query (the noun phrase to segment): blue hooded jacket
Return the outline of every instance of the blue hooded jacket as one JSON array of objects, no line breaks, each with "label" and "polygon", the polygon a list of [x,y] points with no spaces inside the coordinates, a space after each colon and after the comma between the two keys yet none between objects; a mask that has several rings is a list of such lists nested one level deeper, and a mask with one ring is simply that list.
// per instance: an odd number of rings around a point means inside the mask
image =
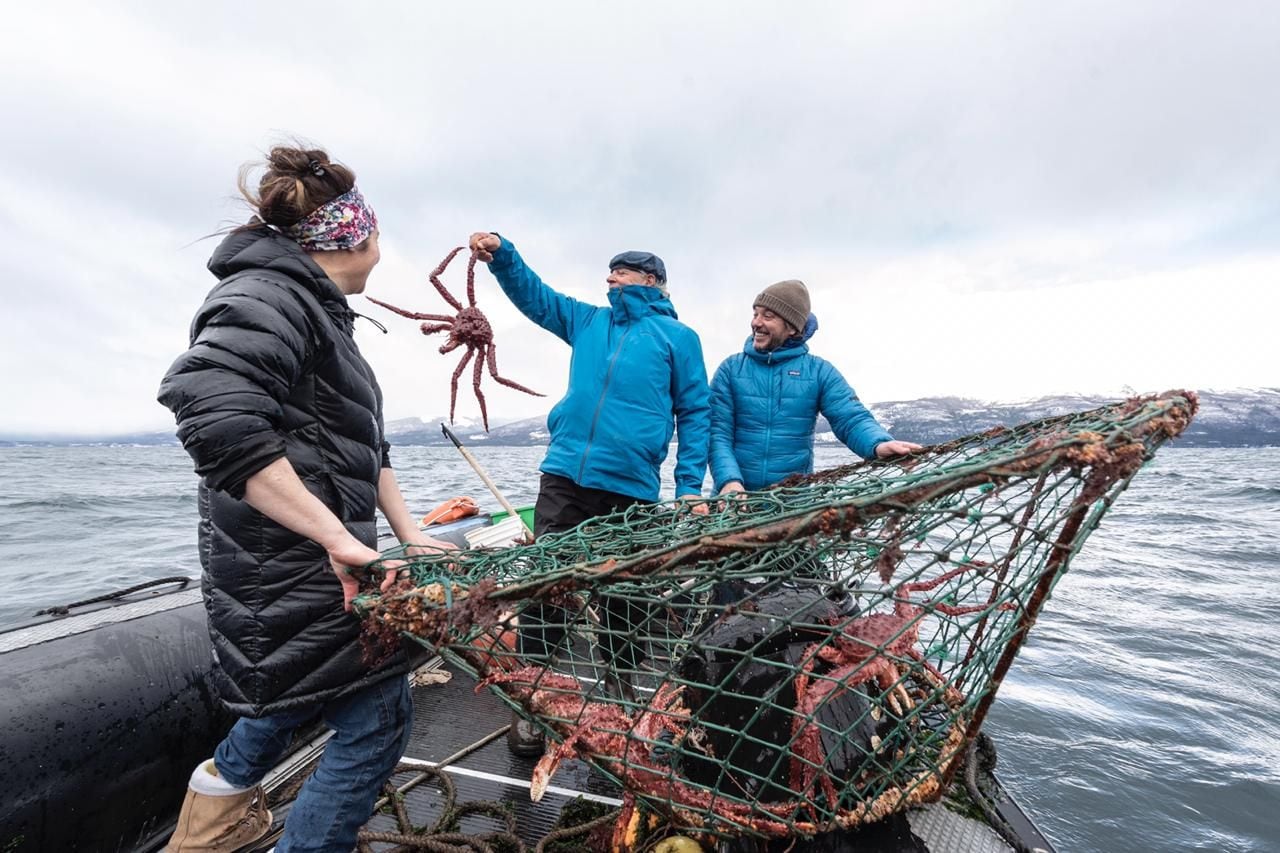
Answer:
[{"label": "blue hooded jacket", "polygon": [[701,494],[706,471],[710,424],[709,391],[700,340],[694,331],[679,321],[670,300],[657,287],[629,286],[609,290],[610,308],[593,306],[554,291],[531,270],[505,237],[489,268],[512,303],[527,317],[573,347],[567,392],[548,415],[550,444],[540,470],[568,478],[579,485],[655,502],[659,496],[659,470],[677,425],[679,430],[675,481],[676,495]]},{"label": "blue hooded jacket", "polygon": [[748,490],[765,488],[792,474],[813,472],[814,430],[818,413],[825,415],[838,439],[861,457],[873,458],[877,444],[893,439],[864,406],[838,370],[827,361],[810,353],[806,342],[816,329],[816,319],[811,315],[802,341],[791,342],[769,353],[758,352],[748,337],[743,352],[726,358],[717,369],[712,384],[711,470],[716,492],[729,482],[738,481]]}]

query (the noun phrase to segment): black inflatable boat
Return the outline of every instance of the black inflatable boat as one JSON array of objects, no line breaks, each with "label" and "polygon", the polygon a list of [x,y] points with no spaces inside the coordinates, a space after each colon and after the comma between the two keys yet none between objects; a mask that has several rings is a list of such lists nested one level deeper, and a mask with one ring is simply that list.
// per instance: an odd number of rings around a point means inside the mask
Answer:
[{"label": "black inflatable boat", "polygon": [[[213,695],[207,682],[211,651],[198,581],[177,579],[44,616],[0,634],[0,853],[51,851],[158,851],[171,833],[191,769],[209,755],[233,722]],[[546,834],[564,804],[577,798],[614,804],[621,793],[583,766],[557,776],[557,786],[539,804],[528,801],[528,780],[534,761],[511,756],[501,735],[511,716],[494,695],[474,695],[469,678],[448,676],[436,661],[426,667],[436,676],[415,689],[416,719],[405,761],[427,769],[441,765],[467,796],[509,803],[526,843],[532,844]],[[911,830],[935,851],[1053,850],[1045,839],[989,772],[982,783],[990,813],[987,820],[968,818],[942,803],[911,811]],[[322,747],[326,735],[318,729],[271,779],[268,789],[284,787]],[[492,524],[499,516],[476,516],[431,529],[434,535],[462,544],[465,532]],[[428,811],[441,805],[428,798],[413,808]]]}]

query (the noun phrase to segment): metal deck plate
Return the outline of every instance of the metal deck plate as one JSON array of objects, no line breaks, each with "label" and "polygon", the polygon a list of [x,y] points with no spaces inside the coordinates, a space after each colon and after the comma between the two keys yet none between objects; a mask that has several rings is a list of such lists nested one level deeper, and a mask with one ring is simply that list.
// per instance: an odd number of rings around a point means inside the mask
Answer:
[{"label": "metal deck plate", "polygon": [[950,811],[940,803],[912,810],[907,814],[912,830],[934,853],[947,853],[951,851],[963,851],[967,853],[1008,853],[1012,848],[993,829],[982,823]]},{"label": "metal deck plate", "polygon": [[[518,833],[527,844],[533,845],[551,831],[565,805],[580,795],[612,807],[620,802],[620,790],[583,762],[567,761],[560,766],[541,802],[530,801],[529,780],[537,759],[518,757],[509,752],[505,734],[444,768],[456,788],[455,806],[476,802],[494,803],[506,807],[515,815]],[[473,678],[452,671],[447,682],[414,687],[415,716],[410,741],[402,762],[430,767],[511,723],[510,707],[487,689],[477,695]],[[430,777],[407,791],[403,801],[415,827],[434,825],[447,805],[441,786]],[[477,835],[504,830],[504,820],[484,814],[464,816],[458,831]],[[378,832],[397,832],[396,822],[391,815],[376,815],[366,828]],[[411,780],[415,774],[400,772],[391,780],[399,786]]]},{"label": "metal deck plate", "polygon": [[[447,683],[414,687],[415,716],[410,741],[405,753],[406,759],[436,763],[512,721],[512,712],[507,704],[487,688],[477,694],[474,681],[469,675],[440,667],[451,676]],[[516,757],[506,748],[505,736],[467,756],[457,765],[527,782],[537,759]],[[617,795],[617,787],[582,762],[568,761],[561,765],[555,776],[556,784],[594,793]]]},{"label": "metal deck plate", "polygon": [[[564,806],[578,795],[616,805],[621,795],[619,788],[584,762],[567,761],[560,765],[541,803],[530,802],[529,781],[536,760],[511,755],[504,735],[446,767],[457,789],[457,803],[484,801],[505,804],[516,814],[519,835],[531,846],[550,832]],[[489,690],[476,694],[471,677],[453,671],[449,681],[414,688],[415,718],[410,743],[405,755],[406,762],[432,766],[511,722],[511,713],[507,705]],[[1008,853],[1010,846],[988,826],[950,811],[939,803],[910,811],[908,815],[912,830],[935,853]],[[445,804],[440,789],[431,779],[414,788],[405,798],[406,809],[416,826],[430,825],[438,818]],[[502,830],[502,821],[483,815],[465,817],[461,824],[462,832],[480,834]],[[367,828],[385,832],[396,832],[395,820],[389,816],[376,816]],[[401,784],[411,777],[402,773],[394,781]]]}]

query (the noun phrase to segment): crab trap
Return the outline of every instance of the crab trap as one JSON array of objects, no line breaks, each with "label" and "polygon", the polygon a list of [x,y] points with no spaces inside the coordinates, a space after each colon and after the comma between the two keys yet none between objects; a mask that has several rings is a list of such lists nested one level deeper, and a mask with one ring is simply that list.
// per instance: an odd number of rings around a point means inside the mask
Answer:
[{"label": "crab trap", "polygon": [[383,559],[407,559],[412,577],[381,596],[371,592],[357,600],[372,653],[410,635],[498,692],[551,739],[533,775],[535,799],[561,760],[579,757],[616,781],[625,792],[622,828],[638,802],[679,828],[710,835],[805,836],[866,823],[943,795],[1049,593],[1111,504],[1158,447],[1184,430],[1198,407],[1193,392],[1171,392],[957,439],[905,457],[832,469],[735,498],[634,506],[525,546],[424,557],[389,551]]}]

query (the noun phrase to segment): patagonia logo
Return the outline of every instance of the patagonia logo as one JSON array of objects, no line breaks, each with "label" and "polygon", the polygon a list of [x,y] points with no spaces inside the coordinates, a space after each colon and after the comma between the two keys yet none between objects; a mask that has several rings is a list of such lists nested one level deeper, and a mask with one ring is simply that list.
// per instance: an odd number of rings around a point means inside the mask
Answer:
[{"label": "patagonia logo", "polygon": [[793,376],[799,376],[801,375],[800,371],[794,370],[790,370],[789,372],[788,370],[788,375]]}]

